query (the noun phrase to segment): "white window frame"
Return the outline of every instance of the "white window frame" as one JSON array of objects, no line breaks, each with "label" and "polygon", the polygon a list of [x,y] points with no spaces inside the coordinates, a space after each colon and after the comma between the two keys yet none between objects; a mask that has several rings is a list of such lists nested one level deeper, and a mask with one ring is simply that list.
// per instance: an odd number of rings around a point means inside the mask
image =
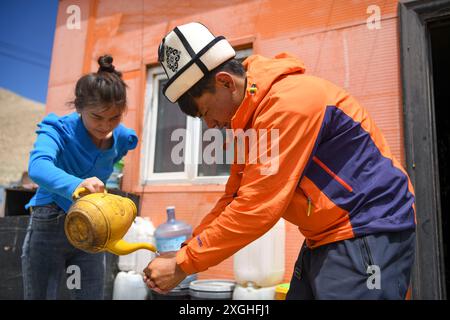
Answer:
[{"label": "white window frame", "polygon": [[184,152],[185,152],[184,171],[180,172],[157,173],[153,172],[154,167],[157,123],[159,90],[157,85],[161,79],[165,79],[166,76],[162,67],[155,67],[148,70],[144,114],[143,146],[141,156],[141,184],[145,184],[149,185],[156,184],[225,184],[228,179],[229,175],[223,176],[198,176],[198,166],[197,157],[200,152],[200,137],[202,126],[201,119],[195,118],[188,116],[186,120],[186,138]]}]

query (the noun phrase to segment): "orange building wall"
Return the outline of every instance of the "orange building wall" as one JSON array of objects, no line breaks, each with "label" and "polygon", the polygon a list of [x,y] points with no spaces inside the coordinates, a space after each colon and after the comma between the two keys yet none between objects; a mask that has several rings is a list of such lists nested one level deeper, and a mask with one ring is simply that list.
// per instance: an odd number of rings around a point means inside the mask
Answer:
[{"label": "orange building wall", "polygon": [[[141,138],[143,130],[143,115],[147,68],[157,64],[157,48],[162,37],[177,25],[197,20],[209,27],[214,34],[226,36],[235,46],[252,45],[254,53],[270,56],[282,51],[290,51],[304,60],[307,73],[326,78],[347,89],[368,109],[383,132],[395,156],[404,163],[404,155],[399,62],[397,1],[389,0],[350,1],[342,0],[323,0],[319,1],[303,0],[263,0],[259,1],[229,0],[194,0],[186,1],[164,0],[93,0],[89,1],[61,0],[59,6],[48,91],[47,110],[61,115],[72,111],[64,104],[73,98],[73,89],[77,80],[83,73],[97,70],[97,56],[106,53],[112,54],[117,68],[122,71],[129,88],[129,109],[124,120],[126,125],[135,128]],[[150,217],[156,226],[165,220],[165,206],[175,204],[177,217],[195,226],[214,204],[225,188],[221,185],[201,186],[143,186],[139,184],[142,140],[137,148],[126,156],[123,189],[142,194],[141,215]],[[286,223],[286,268],[285,281],[289,280],[303,238],[295,226]],[[200,278],[233,278],[232,257],[201,274]],[[81,6],[81,30],[66,29],[67,7],[74,4]],[[366,9],[371,5],[380,6],[382,19],[380,29],[369,30],[365,22],[370,14]]]}]

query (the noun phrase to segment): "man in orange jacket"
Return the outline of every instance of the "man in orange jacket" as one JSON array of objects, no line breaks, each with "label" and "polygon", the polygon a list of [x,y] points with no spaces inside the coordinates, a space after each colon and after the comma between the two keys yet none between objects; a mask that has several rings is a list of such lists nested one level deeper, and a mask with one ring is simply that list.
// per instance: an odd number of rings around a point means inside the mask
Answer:
[{"label": "man in orange jacket", "polygon": [[382,134],[364,108],[347,92],[326,80],[306,75],[303,63],[296,58],[284,53],[271,59],[256,55],[250,57],[242,64],[234,59],[235,53],[225,37],[214,37],[207,28],[198,23],[188,23],[177,27],[164,38],[159,49],[159,59],[169,79],[163,93],[170,101],[178,103],[183,112],[191,116],[203,118],[209,127],[227,128],[268,132],[276,136],[276,142],[270,144],[265,155],[271,154],[271,161],[259,161],[232,164],[225,192],[212,210],[194,231],[192,240],[186,242],[178,252],[161,256],[153,260],[144,271],[147,285],[158,292],[168,292],[189,274],[200,272],[219,263],[264,234],[282,217],[297,226],[306,239],[295,266],[287,299],[404,299],[408,288],[415,250],[415,221],[414,192],[406,172],[393,156]]}]

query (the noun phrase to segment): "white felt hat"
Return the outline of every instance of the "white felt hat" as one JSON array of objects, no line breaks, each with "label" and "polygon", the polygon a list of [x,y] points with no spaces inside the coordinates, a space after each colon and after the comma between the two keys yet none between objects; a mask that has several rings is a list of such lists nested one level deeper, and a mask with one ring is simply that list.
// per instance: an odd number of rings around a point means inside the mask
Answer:
[{"label": "white felt hat", "polygon": [[213,69],[235,56],[235,51],[226,39],[222,36],[215,37],[204,25],[196,22],[192,22],[187,24],[175,27],[162,41],[158,51],[159,61],[164,69],[169,79],[163,90],[164,95],[172,102],[174,103],[186,92]]}]

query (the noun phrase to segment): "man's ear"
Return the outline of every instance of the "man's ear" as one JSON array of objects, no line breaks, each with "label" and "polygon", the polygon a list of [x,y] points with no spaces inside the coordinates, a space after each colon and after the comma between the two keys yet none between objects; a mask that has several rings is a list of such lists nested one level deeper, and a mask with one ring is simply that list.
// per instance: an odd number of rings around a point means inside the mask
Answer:
[{"label": "man's ear", "polygon": [[223,71],[219,72],[215,75],[216,84],[220,86],[223,86],[227,88],[232,88],[230,89],[234,90],[236,86],[233,78],[232,75],[227,72]]}]

